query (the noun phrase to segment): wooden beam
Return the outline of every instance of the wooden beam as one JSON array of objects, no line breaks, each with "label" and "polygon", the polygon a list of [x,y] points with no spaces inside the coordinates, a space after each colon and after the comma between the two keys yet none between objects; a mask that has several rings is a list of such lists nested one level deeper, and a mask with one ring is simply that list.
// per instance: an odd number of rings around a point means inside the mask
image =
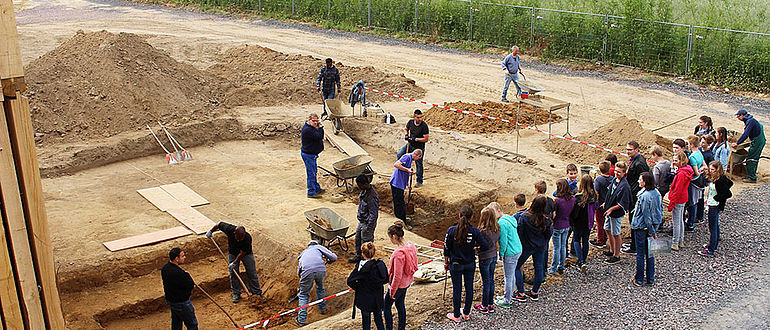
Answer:
[{"label": "wooden beam", "polygon": [[10,109],[6,108],[9,123],[8,127],[11,134],[11,141],[14,148],[14,157],[22,195],[22,201],[26,217],[26,222],[37,277],[40,282],[40,290],[47,329],[65,329],[66,325],[64,321],[60,298],[57,286],[55,266],[53,252],[48,225],[41,180],[28,99],[24,97],[17,91],[16,98],[5,103],[10,103]]},{"label": "wooden beam", "polygon": [[113,252],[136,247],[152,244],[185,236],[193,234],[193,232],[183,226],[179,226],[171,228],[142,234],[103,243],[106,248]]},{"label": "wooden beam", "polygon": [[13,4],[13,0],[0,0],[0,72],[3,94],[8,97],[14,97],[17,90],[24,92],[26,88],[24,77],[20,47]]}]

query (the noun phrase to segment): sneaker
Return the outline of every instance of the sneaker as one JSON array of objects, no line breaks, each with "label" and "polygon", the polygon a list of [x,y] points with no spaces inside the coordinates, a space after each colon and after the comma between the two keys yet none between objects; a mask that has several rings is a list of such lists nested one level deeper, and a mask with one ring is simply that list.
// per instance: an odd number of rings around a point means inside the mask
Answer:
[{"label": "sneaker", "polygon": [[678,244],[679,248],[684,248],[685,246],[684,241],[680,241]]},{"label": "sneaker", "polygon": [[579,268],[582,273],[586,273],[587,269],[587,268],[586,264],[583,263],[579,265]]},{"label": "sneaker", "polygon": [[605,256],[610,257],[614,255],[614,253],[610,251],[604,251],[601,253]]},{"label": "sneaker", "polygon": [[324,193],[327,191],[324,189],[320,189],[317,191],[317,195],[318,193],[319,195]]},{"label": "sneaker", "polygon": [[470,315],[468,315],[464,314],[461,310],[461,315],[462,319],[466,321],[470,320]]},{"label": "sneaker", "polygon": [[674,251],[679,251],[680,249],[679,245],[675,243],[673,245],[672,243],[671,250]]},{"label": "sneaker", "polygon": [[299,320],[295,318],[294,320],[295,324],[299,327],[303,327],[307,324],[305,323],[303,323],[299,321]]},{"label": "sneaker", "polygon": [[351,263],[357,263],[363,259],[359,256],[354,256],[356,257],[352,257],[348,259],[348,262]]},{"label": "sneaker", "polygon": [[622,260],[618,257],[613,256],[611,257],[610,257],[603,262],[606,264],[611,264],[609,265],[615,264],[620,262]]},{"label": "sneaker", "polygon": [[623,248],[622,250],[621,248],[621,253],[631,255],[636,255],[636,251],[628,248]]},{"label": "sneaker", "polygon": [[414,188],[418,188],[424,185],[422,184],[424,183],[416,183],[414,186]]},{"label": "sneaker", "polygon": [[564,268],[559,268],[558,271],[559,274],[562,275],[564,274]]},{"label": "sneaker", "polygon": [[531,290],[526,292],[526,296],[533,301],[538,301],[539,299],[538,295],[537,293],[533,293]]},{"label": "sneaker", "polygon": [[449,312],[451,313],[447,313],[446,316],[447,318],[457,323],[461,322],[462,320],[462,318],[460,317],[455,317],[453,314],[453,312]]},{"label": "sneaker", "polygon": [[473,309],[478,312],[483,312],[486,308],[480,303],[473,306]]},{"label": "sneaker", "polygon": [[307,198],[318,199],[319,199],[321,198],[320,194],[316,193],[318,194],[311,195],[307,195]]},{"label": "sneaker", "polygon": [[326,315],[327,311],[328,310],[323,309],[325,310],[319,310],[320,314],[322,315]]},{"label": "sneaker", "polygon": [[504,299],[500,299],[500,300],[495,301],[495,305],[496,305],[501,308],[510,308],[513,306],[509,303],[505,303]]},{"label": "sneaker", "polygon": [[632,279],[633,284],[638,287],[641,287],[645,284],[642,282],[640,282],[634,279]]},{"label": "sneaker", "polygon": [[510,101],[505,98],[503,98],[502,97],[501,102],[505,103],[509,103]]},{"label": "sneaker", "polygon": [[744,178],[743,177],[742,182],[747,183],[756,183],[757,181],[756,179]]},{"label": "sneaker", "polygon": [[632,243],[627,242],[626,243],[622,243],[621,247],[624,248],[630,248],[631,244]]},{"label": "sneaker", "polygon": [[684,231],[686,232],[690,232],[694,231],[694,225],[693,227],[685,226]]},{"label": "sneaker", "polygon": [[237,303],[240,301],[240,295],[233,294],[232,299],[232,303],[236,304]]},{"label": "sneaker", "polygon": [[524,294],[519,292],[512,298],[515,300],[519,302],[526,302],[527,298],[528,297]]},{"label": "sneaker", "polygon": [[698,254],[699,254],[706,257],[714,257],[714,254],[710,252],[707,250],[703,250],[698,252]]},{"label": "sneaker", "polygon": [[486,313],[493,313],[495,312],[494,305],[491,305],[486,307]]}]

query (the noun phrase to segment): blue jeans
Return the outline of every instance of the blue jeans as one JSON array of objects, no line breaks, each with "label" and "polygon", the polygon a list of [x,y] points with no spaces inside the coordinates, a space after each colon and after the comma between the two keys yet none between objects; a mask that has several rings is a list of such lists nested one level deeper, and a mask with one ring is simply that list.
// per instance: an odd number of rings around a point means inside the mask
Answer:
[{"label": "blue jeans", "polygon": [[[236,264],[236,270],[229,273],[232,291],[234,295],[240,295],[242,288],[240,282],[235,275],[239,268],[242,261],[246,274],[246,278],[244,282],[249,286],[249,289],[252,294],[258,295],[262,294],[256,270],[256,266],[255,259],[253,254],[249,254],[244,256],[238,264]],[[237,256],[228,253],[228,263],[233,262]]]},{"label": "blue jeans", "polygon": [[521,94],[521,89],[518,83],[518,74],[516,73],[511,74],[506,72],[505,77],[505,81],[502,93],[502,99],[507,99],[507,93],[510,83],[513,82],[515,87],[516,87],[517,92],[517,96],[518,98]]},{"label": "blue jeans", "polygon": [[712,254],[717,250],[720,233],[719,218],[719,211],[717,206],[709,206],[708,211],[708,223],[710,235],[708,250],[709,253]]},{"label": "blue jeans", "polygon": [[301,155],[306,168],[307,182],[307,195],[310,196],[317,194],[321,188],[317,181],[317,161],[318,155],[307,154],[301,152]]},{"label": "blue jeans", "polygon": [[473,284],[475,272],[475,263],[466,264],[452,263],[449,270],[451,275],[453,290],[453,309],[454,317],[459,318],[461,315],[460,307],[462,298],[463,284],[465,288],[464,306],[462,312],[465,315],[470,315],[473,298]]},{"label": "blue jeans", "polygon": [[578,229],[573,229],[573,244],[576,256],[578,259],[578,263],[581,264],[585,263],[589,250],[589,238],[590,230]]},{"label": "blue jeans", "polygon": [[191,301],[189,300],[182,302],[167,302],[170,309],[172,322],[171,327],[172,330],[182,330],[182,323],[189,330],[198,330],[198,322],[195,313],[194,307]]},{"label": "blue jeans", "polygon": [[[542,257],[543,263],[542,261],[543,278],[545,278],[549,268],[548,263],[549,253],[550,247],[551,237],[547,237],[547,240],[544,248],[541,253],[543,254]],[[519,282],[518,278],[517,280],[517,284]]]},{"label": "blue jeans", "polygon": [[[324,279],[326,275],[326,271],[319,271],[310,273],[300,279],[299,284],[298,302],[299,306],[303,306],[309,303],[310,293],[314,282],[316,287],[316,300],[325,298],[325,294]],[[297,318],[297,321],[302,324],[306,324],[307,312],[307,307],[299,310]],[[322,302],[318,304],[320,312],[326,312],[326,302]]]},{"label": "blue jeans", "polygon": [[533,258],[534,278],[532,289],[534,293],[538,292],[543,280],[545,272],[544,271],[544,258],[546,255],[543,248],[538,250],[523,251],[521,255],[518,259],[515,274],[515,278],[517,290],[522,293],[524,292],[523,279],[523,275],[521,268],[530,256]]},{"label": "blue jeans", "polygon": [[367,312],[361,311],[362,326],[362,330],[371,330],[371,323],[372,315],[374,315],[373,319],[377,330],[384,330],[384,327],[382,315],[382,310],[375,310],[377,311]]},{"label": "blue jeans", "polygon": [[638,283],[644,283],[646,273],[646,281],[651,284],[655,282],[654,277],[655,270],[654,261],[654,257],[648,257],[648,229],[639,230],[635,229],[632,230],[636,245],[636,268],[635,281]]},{"label": "blue jeans", "polygon": [[554,229],[553,231],[552,238],[554,246],[553,257],[550,272],[553,273],[560,269],[564,269],[567,252],[567,248],[568,234],[569,228],[562,229]]},{"label": "blue jeans", "polygon": [[406,320],[405,297],[407,288],[401,288],[396,290],[394,294],[394,298],[390,298],[390,289],[386,292],[384,302],[385,306],[384,313],[385,326],[386,330],[393,330],[393,322],[392,307],[395,302],[398,318],[398,330],[406,330]]},{"label": "blue jeans", "polygon": [[333,88],[329,88],[331,89],[322,89],[323,98],[326,99],[334,99],[335,97],[335,89]]},{"label": "blue jeans", "polygon": [[516,283],[516,275],[515,277],[517,263],[521,253],[514,255],[508,255],[503,258],[504,284],[504,297],[505,303],[511,303]]},{"label": "blue jeans", "polygon": [[494,294],[495,290],[494,275],[497,259],[497,256],[483,260],[479,260],[479,264],[480,272],[482,280],[482,298],[481,302],[482,306],[492,306],[494,302]]},{"label": "blue jeans", "polygon": [[[423,161],[425,155],[423,149],[423,156],[422,158],[418,160],[414,160],[415,168],[416,179],[417,183],[422,184],[424,176]],[[401,147],[397,153],[397,158],[399,159],[405,154],[406,154],[408,143]],[[413,151],[415,150],[411,150],[409,151]]]}]

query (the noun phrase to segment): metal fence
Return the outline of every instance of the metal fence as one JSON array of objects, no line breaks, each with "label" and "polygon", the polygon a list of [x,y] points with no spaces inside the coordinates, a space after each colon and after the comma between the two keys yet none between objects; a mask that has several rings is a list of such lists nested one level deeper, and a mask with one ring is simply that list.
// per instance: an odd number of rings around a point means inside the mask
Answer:
[{"label": "metal fence", "polygon": [[[202,4],[234,7],[276,15],[394,31],[401,31],[457,41],[471,41],[506,48],[515,44],[529,53],[550,58],[572,58],[638,68],[660,73],[691,77],[711,83],[736,86],[761,91],[770,91],[770,34],[628,18],[619,16],[539,8],[469,0],[198,0]],[[179,0],[187,3],[196,0]]]}]

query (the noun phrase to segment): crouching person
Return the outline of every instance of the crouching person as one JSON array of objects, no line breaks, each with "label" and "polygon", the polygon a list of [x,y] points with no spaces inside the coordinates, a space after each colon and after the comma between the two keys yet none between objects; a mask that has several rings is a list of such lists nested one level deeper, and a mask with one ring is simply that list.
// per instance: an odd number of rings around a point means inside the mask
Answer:
[{"label": "crouching person", "polygon": [[[299,306],[303,306],[309,303],[310,293],[314,283],[316,287],[316,299],[321,299],[325,298],[325,292],[324,281],[326,274],[326,262],[330,263],[337,260],[337,255],[318,243],[317,241],[311,240],[308,244],[307,248],[300,254],[298,263],[299,287],[298,300]],[[297,325],[301,327],[306,324],[307,316],[307,308],[303,308],[298,312],[298,316],[295,320]],[[326,313],[326,301],[319,303],[319,310],[322,315]]]}]

